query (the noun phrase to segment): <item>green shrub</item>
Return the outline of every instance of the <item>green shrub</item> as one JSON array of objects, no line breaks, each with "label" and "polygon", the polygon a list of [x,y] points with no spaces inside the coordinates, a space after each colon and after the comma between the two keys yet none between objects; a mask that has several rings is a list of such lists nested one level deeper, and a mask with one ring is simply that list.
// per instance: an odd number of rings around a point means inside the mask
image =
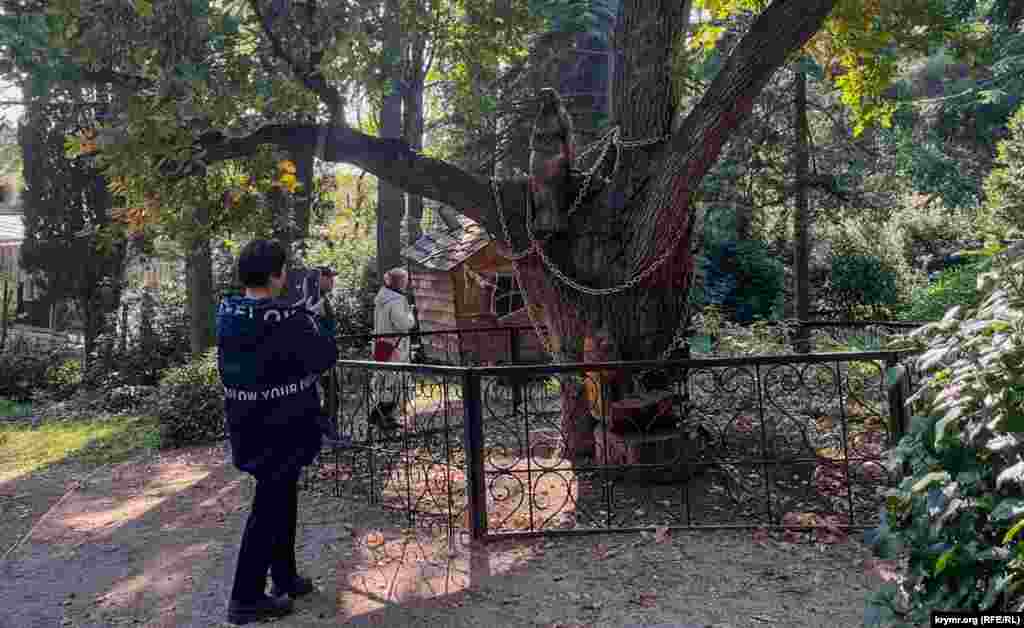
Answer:
[{"label": "green shrub", "polygon": [[217,367],[217,355],[215,347],[197,359],[181,366],[169,369],[164,376],[156,393],[155,413],[161,425],[161,442],[168,447],[178,447],[190,444],[209,442],[223,438],[225,434],[224,399],[223,390]]},{"label": "green shrub", "polygon": [[[133,313],[138,315],[138,325],[133,326],[130,318],[129,327],[138,327],[122,352],[119,338],[102,335],[97,339],[96,348],[91,357],[89,369],[83,375],[84,384],[91,389],[106,389],[124,386],[151,386],[157,384],[166,369],[184,364],[188,361],[190,352],[189,330],[190,318],[184,294],[173,289],[165,289],[158,292],[151,301],[144,296],[135,294],[126,296],[124,301]],[[144,310],[149,316],[141,316]]]},{"label": "green shrub", "polygon": [[83,371],[80,359],[68,358],[50,366],[45,373],[45,383],[46,391],[56,399],[66,399],[72,396],[78,389],[83,379]]},{"label": "green shrub", "polygon": [[783,264],[769,250],[765,244],[759,241],[726,241],[709,244],[701,261],[701,272],[703,283],[703,294],[698,304],[715,306],[732,313],[736,322],[747,323],[756,320],[777,317],[781,310],[783,300],[784,274]]},{"label": "green shrub", "polygon": [[945,269],[930,283],[914,290],[907,306],[899,315],[900,319],[916,321],[932,321],[941,319],[947,310],[958,305],[968,307],[977,305],[982,297],[977,288],[978,275],[991,270],[992,265],[990,260],[985,259],[977,262]]},{"label": "green shrub", "polygon": [[47,388],[47,373],[51,365],[64,360],[60,348],[41,350],[9,339],[7,348],[0,353],[0,396],[15,401],[29,401],[34,394]]},{"label": "green shrub", "polygon": [[888,492],[880,526],[867,535],[877,554],[885,558],[903,557],[906,577],[900,584],[888,584],[869,602],[866,625],[925,625],[932,609],[971,611],[1023,610],[1021,593],[1024,582],[1024,544],[1020,533],[1024,526],[1024,442],[1017,437],[1024,429],[1024,266],[1024,261],[997,262],[996,272],[983,278],[985,296],[978,306],[948,310],[942,321],[924,326],[911,336],[912,343],[923,352],[916,365],[924,378],[913,400],[915,412],[910,431],[888,455],[888,467],[907,472],[899,487]]},{"label": "green shrub", "polygon": [[836,252],[832,255],[830,279],[826,292],[829,303],[838,309],[852,313],[864,308],[870,315],[876,310],[896,304],[898,300],[897,273],[893,267],[881,259],[872,255],[857,253]]}]

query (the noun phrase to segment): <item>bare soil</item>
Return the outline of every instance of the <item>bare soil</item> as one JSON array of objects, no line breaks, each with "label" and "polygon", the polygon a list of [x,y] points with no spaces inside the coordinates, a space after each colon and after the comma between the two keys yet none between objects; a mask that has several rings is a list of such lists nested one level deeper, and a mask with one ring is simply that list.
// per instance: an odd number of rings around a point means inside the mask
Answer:
[{"label": "bare soil", "polygon": [[[406,531],[376,506],[311,489],[303,493],[300,504],[299,567],[317,582],[320,592],[298,601],[296,614],[273,623],[282,627],[365,626],[600,628],[669,624],[723,628],[861,626],[865,598],[878,581],[869,552],[856,540],[824,545],[803,538],[787,543],[761,532],[690,532],[562,537],[476,546],[439,534]],[[80,468],[0,483],[0,552],[7,552],[36,522],[40,522],[0,566],[0,628],[146,626],[223,626],[238,544],[253,489],[249,478],[232,467],[223,446],[181,450],[100,470],[82,485]]]}]

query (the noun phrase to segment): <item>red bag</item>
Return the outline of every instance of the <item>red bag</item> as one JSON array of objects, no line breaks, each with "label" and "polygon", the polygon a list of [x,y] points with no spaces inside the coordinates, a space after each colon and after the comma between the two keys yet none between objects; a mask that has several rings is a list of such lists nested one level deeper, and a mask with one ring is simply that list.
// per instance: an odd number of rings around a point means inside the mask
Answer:
[{"label": "red bag", "polygon": [[390,361],[393,353],[398,343],[392,343],[385,340],[379,339],[375,341],[373,356],[374,361],[385,362]]}]

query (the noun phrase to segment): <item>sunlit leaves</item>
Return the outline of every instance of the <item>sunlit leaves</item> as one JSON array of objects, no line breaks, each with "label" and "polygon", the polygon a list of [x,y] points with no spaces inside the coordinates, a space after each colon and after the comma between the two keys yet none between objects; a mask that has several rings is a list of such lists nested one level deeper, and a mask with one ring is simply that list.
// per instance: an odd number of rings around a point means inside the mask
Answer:
[{"label": "sunlit leaves", "polygon": [[[857,136],[870,125],[890,126],[896,107],[883,96],[897,75],[901,63],[908,55],[926,56],[939,45],[952,45],[955,50],[964,52],[976,49],[981,33],[974,24],[966,23],[943,3],[933,0],[839,0],[823,29],[814,36],[805,49],[840,90],[842,101],[852,112]],[[695,5],[708,11],[714,19],[696,32],[690,42],[693,48],[713,49],[723,31],[723,21],[743,12],[760,12],[766,3],[759,0],[697,0]]]}]

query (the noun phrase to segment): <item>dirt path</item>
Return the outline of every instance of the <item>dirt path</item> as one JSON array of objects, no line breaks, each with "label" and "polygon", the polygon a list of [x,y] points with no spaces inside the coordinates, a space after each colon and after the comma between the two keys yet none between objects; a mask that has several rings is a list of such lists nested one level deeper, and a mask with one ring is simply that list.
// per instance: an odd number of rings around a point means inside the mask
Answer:
[{"label": "dirt path", "polygon": [[[670,538],[631,535],[560,538],[473,548],[429,536],[402,534],[370,507],[316,493],[304,493],[300,507],[300,566],[319,583],[321,592],[299,601],[297,614],[274,623],[283,627],[358,626],[623,628],[632,625],[677,624],[720,628],[860,626],[865,596],[873,582],[864,568],[869,554],[857,543],[826,546],[757,542],[747,533],[676,533]],[[102,627],[132,625],[155,627],[228,626],[223,620],[238,544],[251,493],[250,481],[227,464],[222,447],[179,451],[145,463],[131,462],[102,471],[65,499],[0,567],[0,628]]]}]

